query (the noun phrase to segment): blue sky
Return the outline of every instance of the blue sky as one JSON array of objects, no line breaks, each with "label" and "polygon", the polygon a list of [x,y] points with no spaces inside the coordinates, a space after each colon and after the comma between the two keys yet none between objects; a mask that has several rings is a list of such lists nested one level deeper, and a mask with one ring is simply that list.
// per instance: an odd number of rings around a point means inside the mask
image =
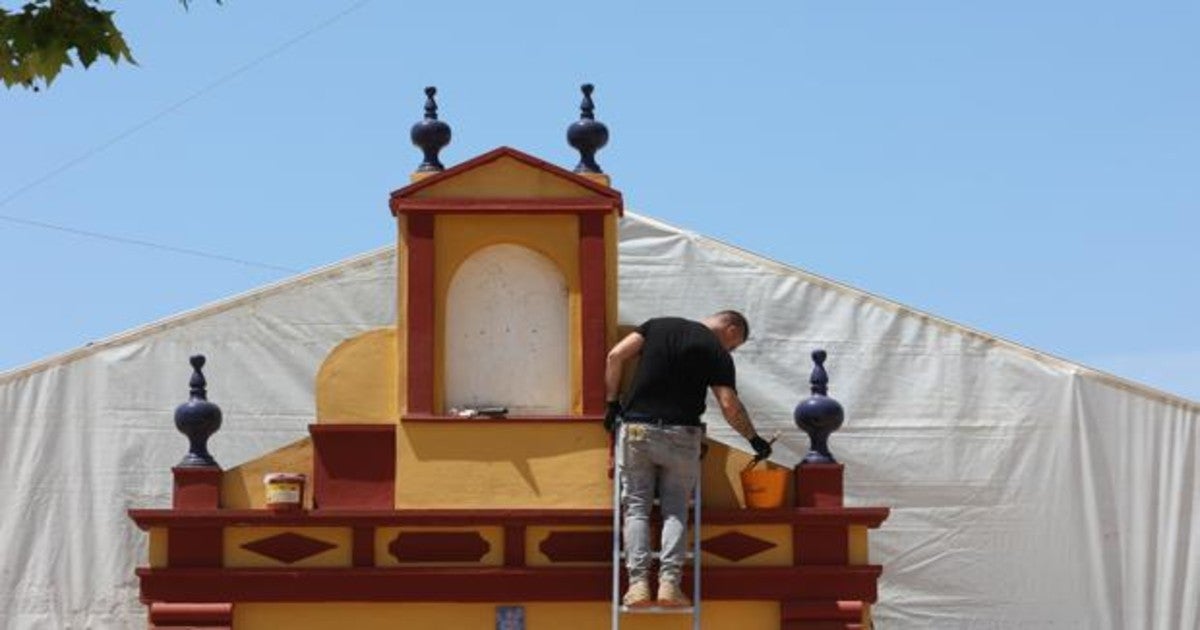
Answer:
[{"label": "blue sky", "polygon": [[611,144],[598,156],[629,208],[992,334],[1200,401],[1200,246],[1200,4],[1193,2],[601,2],[299,2],[229,0],[222,6],[196,0],[188,12],[170,0],[114,4],[139,66],[98,64],[87,72],[67,70],[46,92],[0,92],[0,266],[4,273],[0,371],[291,275],[283,271],[31,226],[29,220],[302,271],[392,243],[395,230],[385,202],[420,160],[407,131],[421,115],[424,85],[438,85],[442,116],[455,130],[442,161],[456,163],[505,144],[570,168],[578,158],[563,140],[566,126],[577,117],[580,82],[596,83],[597,114],[611,129]]}]

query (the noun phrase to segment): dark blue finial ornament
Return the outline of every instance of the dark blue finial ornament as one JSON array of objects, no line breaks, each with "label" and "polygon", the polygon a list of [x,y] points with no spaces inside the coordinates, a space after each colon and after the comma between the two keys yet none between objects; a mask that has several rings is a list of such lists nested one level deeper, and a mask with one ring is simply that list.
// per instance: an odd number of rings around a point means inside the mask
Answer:
[{"label": "dark blue finial ornament", "polygon": [[222,412],[217,405],[208,401],[206,391],[206,380],[201,370],[206,361],[204,355],[195,355],[190,358],[190,363],[193,368],[193,373],[190,380],[190,398],[187,402],[178,406],[174,415],[176,428],[189,439],[189,451],[177,467],[217,467],[218,465],[207,449],[207,440],[220,428],[222,421]]},{"label": "dark blue finial ornament", "polygon": [[440,162],[438,154],[451,141],[451,129],[448,124],[438,119],[437,111],[438,107],[434,97],[437,91],[433,85],[425,88],[426,99],[424,119],[414,124],[411,129],[410,135],[412,143],[423,151],[423,161],[419,166],[416,172],[439,172],[444,170],[444,165]]},{"label": "dark blue finial ornament", "polygon": [[801,464],[837,463],[827,447],[828,436],[841,427],[844,421],[844,411],[839,402],[827,396],[828,374],[823,366],[828,354],[823,350],[818,349],[811,353],[815,366],[810,376],[811,396],[798,404],[793,412],[796,425],[807,433],[810,439],[810,449]]},{"label": "dark blue finial ornament", "polygon": [[588,82],[580,86],[584,96],[581,105],[580,119],[570,125],[567,131],[567,142],[580,153],[581,159],[573,171],[577,173],[604,173],[594,158],[596,153],[608,143],[609,133],[607,127],[601,122],[595,120],[594,107],[591,95],[595,87]]}]

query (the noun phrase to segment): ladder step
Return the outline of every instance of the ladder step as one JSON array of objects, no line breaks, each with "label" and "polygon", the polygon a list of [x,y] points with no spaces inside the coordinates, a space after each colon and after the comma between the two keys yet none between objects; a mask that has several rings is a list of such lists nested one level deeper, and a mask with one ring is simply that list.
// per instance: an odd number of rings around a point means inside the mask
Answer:
[{"label": "ladder step", "polygon": [[686,614],[691,615],[695,610],[694,606],[684,607],[644,606],[646,607],[630,607],[622,605],[620,611],[626,614]]}]

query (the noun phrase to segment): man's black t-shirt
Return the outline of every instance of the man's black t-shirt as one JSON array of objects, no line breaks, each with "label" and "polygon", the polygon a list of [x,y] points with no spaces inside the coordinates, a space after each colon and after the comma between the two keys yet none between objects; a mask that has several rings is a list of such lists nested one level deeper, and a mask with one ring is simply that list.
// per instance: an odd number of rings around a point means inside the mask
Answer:
[{"label": "man's black t-shirt", "polygon": [[662,419],[679,424],[697,423],[704,411],[707,388],[714,385],[735,387],[735,367],[729,352],[723,348],[714,332],[702,323],[681,318],[668,317],[648,320],[637,329],[644,339],[640,360],[623,408],[625,416],[630,419]]}]

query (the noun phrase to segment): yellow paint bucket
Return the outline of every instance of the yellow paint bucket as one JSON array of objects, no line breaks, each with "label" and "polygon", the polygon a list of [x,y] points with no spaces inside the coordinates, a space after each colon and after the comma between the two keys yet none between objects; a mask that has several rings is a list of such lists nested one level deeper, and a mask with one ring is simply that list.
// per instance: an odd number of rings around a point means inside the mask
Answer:
[{"label": "yellow paint bucket", "polygon": [[265,486],[266,502],[267,508],[276,511],[287,511],[300,510],[302,506],[306,476],[298,473],[269,473],[262,478]]},{"label": "yellow paint bucket", "polygon": [[786,490],[789,477],[787,468],[766,468],[758,469],[750,468],[743,470],[740,474],[745,504],[747,508],[778,508],[783,506],[786,495]]}]

